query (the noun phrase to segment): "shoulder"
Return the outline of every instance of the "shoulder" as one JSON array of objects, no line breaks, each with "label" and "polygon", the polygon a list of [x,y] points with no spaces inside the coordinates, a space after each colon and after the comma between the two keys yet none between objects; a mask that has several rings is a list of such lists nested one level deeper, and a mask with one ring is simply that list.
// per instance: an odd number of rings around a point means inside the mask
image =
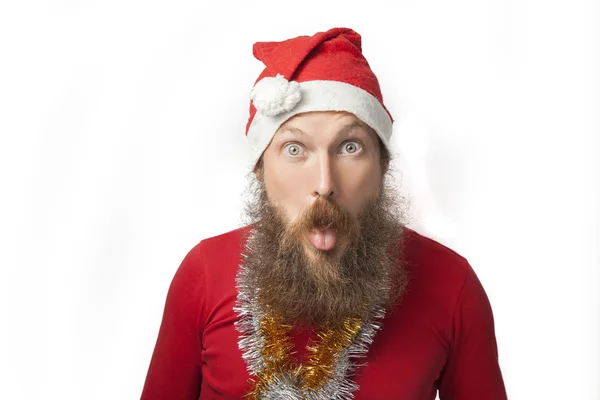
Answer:
[{"label": "shoulder", "polygon": [[235,254],[235,252],[240,251],[242,248],[250,230],[250,225],[238,228],[210,237],[204,239],[197,245],[203,253],[205,257],[210,257],[221,256],[224,254]]},{"label": "shoulder", "polygon": [[469,263],[468,262],[465,257],[449,247],[423,233],[420,233],[415,230],[408,227],[404,227],[404,235],[403,237],[406,253],[411,256],[418,256],[426,259],[430,261],[438,261],[455,263],[464,265]]},{"label": "shoulder", "polygon": [[216,235],[205,238],[193,246],[187,253],[184,259],[184,263],[191,264],[201,264],[206,261],[213,261],[221,259],[227,256],[234,256],[236,252],[241,250],[250,230],[250,226],[244,226]]},{"label": "shoulder", "polygon": [[185,303],[198,310],[200,317],[199,321],[205,321],[211,310],[223,296],[232,296],[236,271],[241,257],[241,247],[250,227],[243,227],[203,239],[195,245],[188,251],[176,272],[170,287],[170,297],[181,307]]},{"label": "shoulder", "polygon": [[231,288],[235,286],[235,278],[242,259],[242,254],[251,226],[246,226],[235,229],[214,236],[208,237],[202,240],[190,250],[185,259],[189,259],[190,267],[198,270],[198,274],[202,276],[206,292],[205,296],[213,296],[220,297],[224,292],[229,292]]},{"label": "shoulder", "polygon": [[179,281],[185,281],[189,284],[195,284],[206,280],[208,275],[214,277],[214,273],[222,273],[231,268],[226,267],[238,264],[245,239],[249,231],[249,226],[246,226],[203,239],[192,247],[185,255],[176,273],[175,279]]},{"label": "shoulder", "polygon": [[407,227],[404,227],[403,244],[403,255],[408,268],[416,273],[424,273],[428,275],[434,275],[462,283],[468,274],[474,272],[467,258],[449,247],[434,239]]},{"label": "shoulder", "polygon": [[478,282],[474,271],[467,258],[456,251],[434,239],[405,226],[403,238],[403,261],[410,278],[410,293],[420,302],[431,305],[437,309],[443,311],[445,317],[449,317],[453,314],[455,306],[462,293],[466,283],[473,282]]}]

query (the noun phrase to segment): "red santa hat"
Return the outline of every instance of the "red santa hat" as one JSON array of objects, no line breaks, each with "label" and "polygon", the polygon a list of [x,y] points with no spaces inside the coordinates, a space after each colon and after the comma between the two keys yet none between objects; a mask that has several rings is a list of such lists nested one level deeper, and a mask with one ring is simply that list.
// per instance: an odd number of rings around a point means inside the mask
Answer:
[{"label": "red santa hat", "polygon": [[280,126],[291,117],[300,113],[312,111],[346,111],[353,114],[376,131],[385,146],[389,148],[389,142],[392,132],[393,118],[384,105],[379,82],[362,53],[361,36],[350,28],[334,28],[324,32],[319,32],[312,36],[301,36],[279,42],[258,42],[253,45],[253,55],[267,66],[255,82],[250,94],[250,114],[246,127],[246,135],[250,144],[250,167],[254,167]]}]

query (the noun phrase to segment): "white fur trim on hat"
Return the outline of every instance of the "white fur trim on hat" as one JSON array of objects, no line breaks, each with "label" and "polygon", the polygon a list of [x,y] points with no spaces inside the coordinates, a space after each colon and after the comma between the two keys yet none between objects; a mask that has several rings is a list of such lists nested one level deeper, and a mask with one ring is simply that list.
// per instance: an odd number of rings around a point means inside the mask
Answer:
[{"label": "white fur trim on hat", "polygon": [[[392,121],[389,115],[379,101],[372,95],[363,89],[347,83],[337,81],[319,80],[300,82],[290,81],[289,85],[295,84],[299,86],[298,101],[291,101],[287,103],[279,99],[286,97],[282,93],[294,93],[294,89],[284,88],[284,82],[267,81],[267,85],[260,89],[260,93],[264,87],[268,87],[263,93],[257,95],[256,87],[267,78],[264,78],[256,84],[254,90],[254,103],[257,110],[248,130],[247,136],[249,143],[248,166],[251,170],[269,144],[275,133],[282,124],[291,117],[300,113],[312,111],[345,111],[353,114],[376,131],[385,146],[389,149],[389,142],[392,132]],[[258,107],[269,102],[257,103],[256,99],[263,100],[262,94],[267,94],[269,90],[274,91],[278,106],[265,105],[262,109],[267,113],[262,112]],[[284,109],[293,103],[289,110]]]}]

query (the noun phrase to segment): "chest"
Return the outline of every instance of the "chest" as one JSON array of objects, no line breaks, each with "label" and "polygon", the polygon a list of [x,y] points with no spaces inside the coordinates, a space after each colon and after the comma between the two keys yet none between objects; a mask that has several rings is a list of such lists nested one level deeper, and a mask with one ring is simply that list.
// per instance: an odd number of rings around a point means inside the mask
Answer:
[{"label": "chest", "polygon": [[[358,366],[352,380],[361,388],[354,393],[356,400],[376,399],[421,400],[434,400],[437,392],[436,382],[445,363],[447,355],[447,347],[437,326],[424,315],[408,312],[399,312],[384,319],[382,328],[375,336],[365,358],[352,359]],[[250,388],[247,366],[242,357],[243,353],[238,347],[239,333],[235,328],[234,323],[238,319],[232,304],[225,306],[223,311],[206,326],[203,333],[202,370],[203,379],[200,399],[240,399]],[[306,345],[313,336],[308,334],[298,334],[293,337],[297,360],[302,361],[306,355]]]}]

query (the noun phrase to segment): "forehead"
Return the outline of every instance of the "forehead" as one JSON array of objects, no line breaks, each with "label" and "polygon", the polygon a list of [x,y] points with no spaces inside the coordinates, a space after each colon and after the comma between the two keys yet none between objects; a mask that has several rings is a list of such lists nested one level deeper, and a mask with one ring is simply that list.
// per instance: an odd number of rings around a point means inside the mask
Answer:
[{"label": "forehead", "polygon": [[313,136],[314,134],[333,133],[331,134],[340,133],[361,131],[370,136],[377,135],[372,129],[353,114],[346,112],[325,111],[323,112],[309,112],[296,115],[292,117],[280,126],[275,135],[276,136],[285,135],[288,133]]}]

